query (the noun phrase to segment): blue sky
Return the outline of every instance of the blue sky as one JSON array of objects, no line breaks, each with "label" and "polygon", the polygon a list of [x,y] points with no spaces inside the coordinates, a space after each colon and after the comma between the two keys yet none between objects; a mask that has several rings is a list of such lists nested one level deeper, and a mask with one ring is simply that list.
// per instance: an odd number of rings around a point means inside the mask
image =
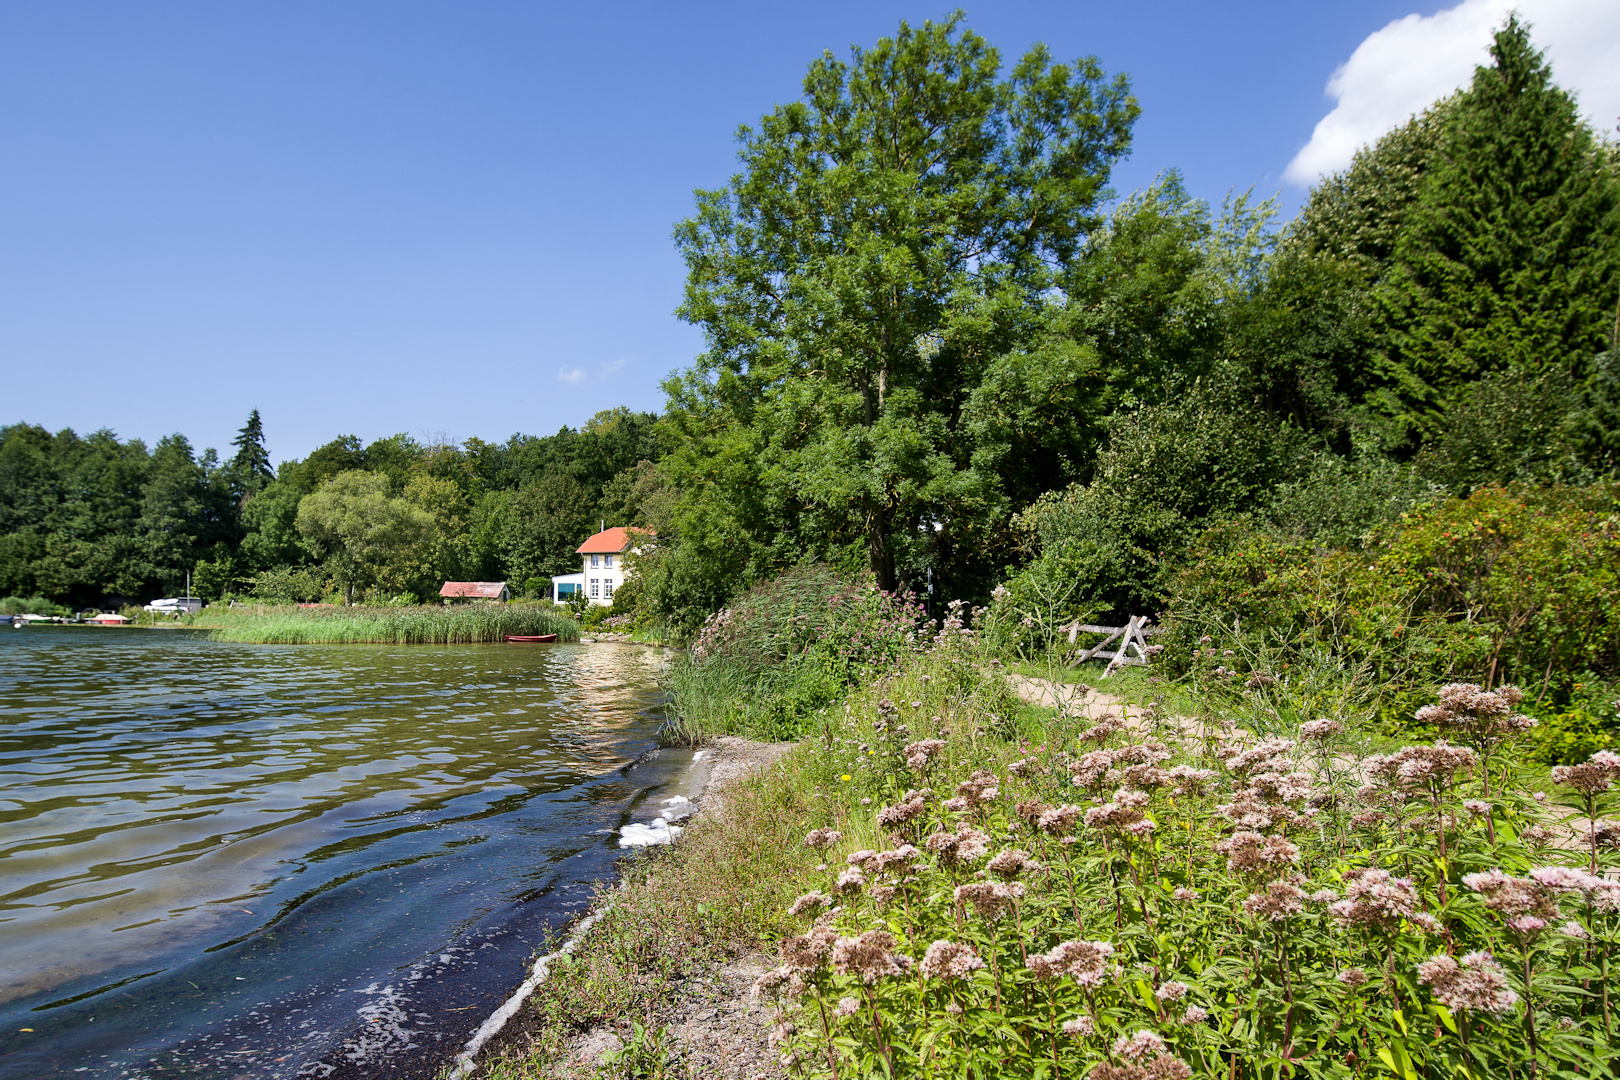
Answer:
[{"label": "blue sky", "polygon": [[[806,64],[826,47],[839,53],[949,9],[919,4],[426,4],[422,3],[13,3],[0,10],[0,419],[148,439],[179,429],[197,445],[225,447],[252,407],[262,410],[273,457],[298,457],[340,433],[505,437],[515,431],[545,435],[612,405],[659,409],[659,381],[702,347],[697,331],[674,318],[684,271],[668,237],[698,187],[718,186],[734,171],[735,128],[796,95]],[[1176,166],[1195,193],[1217,203],[1230,189],[1280,193],[1291,214],[1306,191],[1283,174],[1333,105],[1324,87],[1367,37],[1405,14],[1431,15],[1441,3],[1094,3],[1069,1],[968,6],[967,23],[1013,59],[1037,39],[1062,58],[1095,53],[1109,72],[1129,72],[1143,109],[1132,156],[1115,174],[1122,194]]]}]

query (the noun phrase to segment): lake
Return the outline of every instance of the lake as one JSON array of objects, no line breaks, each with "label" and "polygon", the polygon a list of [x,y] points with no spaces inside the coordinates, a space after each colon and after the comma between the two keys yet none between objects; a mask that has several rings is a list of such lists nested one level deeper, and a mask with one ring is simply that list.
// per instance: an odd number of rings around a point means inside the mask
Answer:
[{"label": "lake", "polygon": [[213,642],[191,631],[33,626],[0,632],[0,1076],[257,1077],[431,1076],[520,981],[547,935],[582,910],[631,837],[695,783],[691,753],[656,749],[663,651],[611,645],[257,646]]}]

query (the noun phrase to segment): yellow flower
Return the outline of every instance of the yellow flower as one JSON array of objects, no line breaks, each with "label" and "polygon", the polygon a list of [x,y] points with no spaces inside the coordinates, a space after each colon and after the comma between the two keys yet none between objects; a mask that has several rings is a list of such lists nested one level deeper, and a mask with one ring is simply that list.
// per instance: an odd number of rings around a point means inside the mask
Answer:
[{"label": "yellow flower", "polygon": [[841,774],[841,781],[850,781],[851,779],[850,774]]}]

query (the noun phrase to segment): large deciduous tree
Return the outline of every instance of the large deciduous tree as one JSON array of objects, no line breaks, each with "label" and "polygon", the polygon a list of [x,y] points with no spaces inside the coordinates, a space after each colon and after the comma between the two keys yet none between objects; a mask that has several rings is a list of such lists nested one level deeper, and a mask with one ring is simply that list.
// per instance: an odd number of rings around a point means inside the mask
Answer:
[{"label": "large deciduous tree", "polygon": [[1137,107],[1124,76],[1107,79],[1093,58],[1060,65],[1037,45],[1004,76],[999,52],[960,24],[959,16],[899,32],[843,62],[829,53],[811,64],[802,99],[779,107],[740,134],[742,170],[725,189],[698,192],[697,214],[675,230],[689,273],[681,316],[703,328],[708,347],[691,368],[666,383],[675,442],[671,476],[711,512],[687,516],[686,531],[733,532],[694,540],[759,565],[859,548],[881,587],[891,589],[927,564],[950,574],[950,550],[1007,508],[996,476],[976,468],[964,411],[988,364],[1037,332],[1042,301],[1095,226],[1112,164],[1126,152]]},{"label": "large deciduous tree", "polygon": [[356,590],[375,584],[400,588],[410,579],[422,552],[432,547],[436,533],[434,516],[400,498],[391,497],[387,475],[352,469],[338,474],[300,501],[296,526],[313,552],[321,560],[348,602],[352,602]]}]

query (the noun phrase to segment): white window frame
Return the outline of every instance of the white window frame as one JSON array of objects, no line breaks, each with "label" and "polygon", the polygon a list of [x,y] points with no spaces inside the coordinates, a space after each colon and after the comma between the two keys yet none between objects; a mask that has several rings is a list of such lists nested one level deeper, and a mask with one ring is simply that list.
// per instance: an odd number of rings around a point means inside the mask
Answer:
[{"label": "white window frame", "polygon": [[590,554],[590,568],[599,568],[599,554]]},{"label": "white window frame", "polygon": [[604,579],[604,599],[611,600],[614,590],[614,583],[612,578]]},{"label": "white window frame", "polygon": [[611,569],[613,566],[613,554],[608,554],[604,556],[604,568]]},{"label": "white window frame", "polygon": [[598,598],[599,594],[599,579],[594,579],[590,579],[590,598]]}]

